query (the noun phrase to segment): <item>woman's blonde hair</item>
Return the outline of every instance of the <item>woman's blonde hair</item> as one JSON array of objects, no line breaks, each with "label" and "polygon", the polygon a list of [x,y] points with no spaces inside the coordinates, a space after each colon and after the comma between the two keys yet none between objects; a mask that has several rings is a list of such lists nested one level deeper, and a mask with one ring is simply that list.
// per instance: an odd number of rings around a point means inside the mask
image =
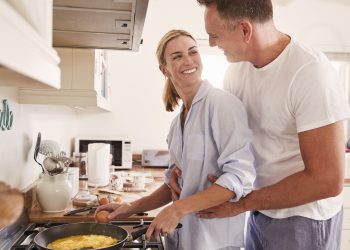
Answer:
[{"label": "woman's blonde hair", "polygon": [[[177,30],[173,29],[175,30],[171,30],[164,35],[159,42],[157,47],[156,54],[158,61],[159,65],[166,65],[165,54],[165,50],[169,41],[180,36],[187,36],[196,41],[190,33],[184,30]],[[166,111],[172,112],[178,105],[178,100],[179,102],[180,97],[175,88],[173,83],[172,82],[169,78],[166,78],[163,94],[163,100],[165,105]]]}]

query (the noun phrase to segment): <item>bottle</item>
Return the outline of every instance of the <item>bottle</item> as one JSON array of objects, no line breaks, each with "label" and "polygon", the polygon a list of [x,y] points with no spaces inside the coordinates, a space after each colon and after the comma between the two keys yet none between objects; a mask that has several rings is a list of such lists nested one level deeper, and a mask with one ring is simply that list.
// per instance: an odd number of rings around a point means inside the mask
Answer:
[{"label": "bottle", "polygon": [[79,169],[79,179],[86,179],[88,178],[87,165],[87,153],[83,153],[75,152],[74,151],[73,156],[74,167],[78,167]]}]

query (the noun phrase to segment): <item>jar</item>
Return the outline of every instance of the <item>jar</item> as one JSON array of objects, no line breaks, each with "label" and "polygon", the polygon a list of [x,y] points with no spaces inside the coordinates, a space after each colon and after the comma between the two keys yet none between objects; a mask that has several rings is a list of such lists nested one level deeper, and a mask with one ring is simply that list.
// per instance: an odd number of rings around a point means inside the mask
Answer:
[{"label": "jar", "polygon": [[65,210],[71,198],[71,185],[68,179],[68,172],[55,175],[42,174],[38,183],[36,191],[37,199],[41,208],[43,212],[54,213],[61,212]]},{"label": "jar", "polygon": [[87,165],[87,153],[83,153],[75,152],[74,151],[73,156],[74,167],[78,167],[79,169],[79,177],[80,179],[84,179],[88,178]]}]

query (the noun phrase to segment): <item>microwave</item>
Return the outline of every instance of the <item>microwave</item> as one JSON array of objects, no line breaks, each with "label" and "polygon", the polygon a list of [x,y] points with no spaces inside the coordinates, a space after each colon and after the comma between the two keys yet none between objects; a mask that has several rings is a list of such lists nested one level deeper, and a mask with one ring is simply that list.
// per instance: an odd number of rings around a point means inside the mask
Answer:
[{"label": "microwave", "polygon": [[111,166],[114,170],[125,169],[132,169],[132,144],[131,140],[123,138],[100,138],[92,137],[94,138],[88,137],[76,137],[75,140],[75,152],[84,153],[88,153],[88,144],[95,143],[105,143],[110,144],[110,153],[112,156],[112,162]]}]

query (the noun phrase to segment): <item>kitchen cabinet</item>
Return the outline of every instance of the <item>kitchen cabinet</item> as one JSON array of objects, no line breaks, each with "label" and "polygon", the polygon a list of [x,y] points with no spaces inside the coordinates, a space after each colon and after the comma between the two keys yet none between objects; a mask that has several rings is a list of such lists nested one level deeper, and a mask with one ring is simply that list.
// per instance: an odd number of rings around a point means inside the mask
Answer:
[{"label": "kitchen cabinet", "polygon": [[57,48],[57,52],[61,59],[60,68],[62,73],[61,82],[61,90],[20,88],[19,91],[19,103],[32,104],[42,104],[65,105],[79,109],[83,109],[86,107],[97,107],[103,110],[110,111],[109,93],[110,89],[108,84],[107,75],[107,52],[103,50],[95,49]]},{"label": "kitchen cabinet", "polygon": [[342,237],[341,242],[341,250],[349,250],[350,248],[350,182],[347,182],[344,187],[343,192],[344,201],[343,204],[344,211],[343,218]]},{"label": "kitchen cabinet", "polygon": [[53,46],[58,47],[100,48],[107,49],[130,50],[137,51],[142,41],[141,37],[149,0],[92,0],[88,1],[84,0],[53,0]]},{"label": "kitchen cabinet", "polygon": [[35,0],[31,1],[21,0],[8,0],[4,1],[0,1],[0,28],[2,35],[0,41],[0,86],[20,86],[36,88],[60,88],[60,79],[59,58],[56,52],[52,47],[52,1]]}]

